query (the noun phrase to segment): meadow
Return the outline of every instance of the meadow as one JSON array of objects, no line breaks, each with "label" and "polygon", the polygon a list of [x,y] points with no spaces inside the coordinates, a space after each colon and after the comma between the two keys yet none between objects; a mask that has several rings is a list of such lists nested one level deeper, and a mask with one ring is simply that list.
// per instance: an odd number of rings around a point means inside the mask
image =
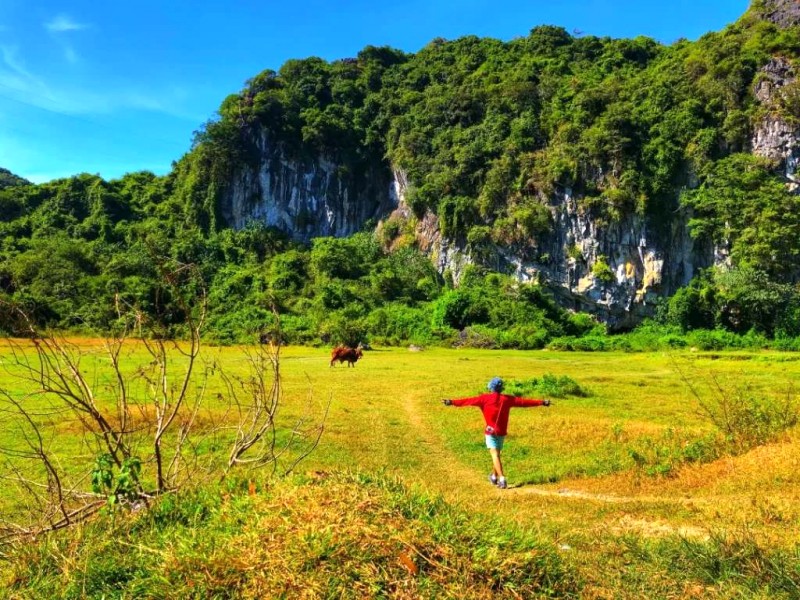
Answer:
[{"label": "meadow", "polygon": [[[749,448],[718,445],[724,437],[703,407],[723,396],[732,406],[749,398],[772,398],[778,403],[793,398],[792,385],[800,373],[800,355],[771,352],[580,353],[427,349],[417,352],[397,348],[369,350],[355,368],[329,367],[327,349],[287,347],[280,353],[286,423],[299,413],[311,393],[316,408],[331,401],[319,447],[296,469],[300,479],[348,472],[349,485],[359,487],[359,477],[386,477],[428,497],[435,497],[473,516],[475,525],[487,519],[502,530],[527,532],[544,541],[575,572],[581,597],[800,597],[798,538],[800,530],[800,434],[795,426]],[[585,393],[554,398],[551,408],[513,409],[504,459],[511,489],[500,491],[486,481],[490,466],[482,437],[482,421],[478,409],[444,407],[440,400],[480,394],[490,377],[521,381],[546,375],[571,377]],[[242,347],[204,347],[201,357],[236,372],[246,365]],[[57,439],[78,458],[81,445],[64,426]],[[224,390],[217,381],[207,395],[211,411]],[[7,368],[0,385],[9,390],[20,385]],[[14,444],[14,431],[2,430],[0,441],[5,448]],[[126,360],[135,362],[140,350],[132,343]],[[99,345],[80,341],[90,358]],[[0,506],[11,506],[0,487]]]}]

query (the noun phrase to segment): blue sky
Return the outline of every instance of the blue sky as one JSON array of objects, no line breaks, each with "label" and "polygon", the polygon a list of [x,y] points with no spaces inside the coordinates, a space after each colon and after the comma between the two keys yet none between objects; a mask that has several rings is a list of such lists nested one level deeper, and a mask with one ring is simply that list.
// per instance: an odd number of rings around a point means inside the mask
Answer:
[{"label": "blue sky", "polygon": [[145,0],[131,1],[63,0],[0,0],[0,166],[37,182],[88,171],[113,179],[127,172],[146,169],[163,175],[189,147],[193,132],[214,114],[224,96],[240,90],[245,80],[266,68],[276,69],[288,58],[319,56],[329,60],[355,55],[365,44],[390,45],[413,53],[435,37],[455,38],[469,33],[506,40],[525,35],[537,24],[554,24],[589,34],[622,37],[647,35],[667,43],[682,37],[694,39],[737,19],[746,10],[749,0],[395,0],[386,2],[305,0],[293,2],[242,0]]}]

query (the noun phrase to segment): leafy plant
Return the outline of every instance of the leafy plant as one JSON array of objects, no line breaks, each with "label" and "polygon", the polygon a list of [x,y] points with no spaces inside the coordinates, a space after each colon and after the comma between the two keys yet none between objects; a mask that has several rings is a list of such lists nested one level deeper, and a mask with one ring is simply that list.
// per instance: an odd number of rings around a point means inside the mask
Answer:
[{"label": "leafy plant", "polygon": [[606,257],[602,256],[598,256],[592,266],[591,272],[598,280],[604,283],[611,283],[616,280],[616,276],[614,272],[608,264]]},{"label": "leafy plant", "polygon": [[118,469],[115,469],[114,458],[110,453],[98,456],[91,474],[92,490],[96,493],[106,496],[108,505],[112,507],[117,505],[121,500],[134,501],[138,498],[142,490],[140,478],[142,467],[141,460],[137,457],[125,457]]},{"label": "leafy plant", "polygon": [[548,373],[540,377],[524,380],[512,380],[507,383],[505,393],[518,396],[544,396],[550,398],[565,398],[569,396],[576,397],[588,397],[592,394],[570,377],[566,375],[558,376]]}]

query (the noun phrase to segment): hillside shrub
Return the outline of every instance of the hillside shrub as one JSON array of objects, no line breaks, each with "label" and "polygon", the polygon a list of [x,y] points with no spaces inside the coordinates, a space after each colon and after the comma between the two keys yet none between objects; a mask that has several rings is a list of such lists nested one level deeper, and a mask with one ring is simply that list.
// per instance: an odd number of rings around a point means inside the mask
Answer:
[{"label": "hillside shrub", "polygon": [[430,326],[430,312],[428,308],[414,308],[398,303],[392,303],[373,311],[367,316],[366,323],[370,336],[374,341],[392,345],[398,345],[406,343],[413,343],[419,345],[429,345],[433,339],[433,333]]},{"label": "hillside shrub", "polygon": [[547,344],[547,348],[551,350],[587,352],[596,352],[611,349],[610,342],[606,339],[601,337],[589,336],[582,338],[571,336],[566,336],[553,339]]}]

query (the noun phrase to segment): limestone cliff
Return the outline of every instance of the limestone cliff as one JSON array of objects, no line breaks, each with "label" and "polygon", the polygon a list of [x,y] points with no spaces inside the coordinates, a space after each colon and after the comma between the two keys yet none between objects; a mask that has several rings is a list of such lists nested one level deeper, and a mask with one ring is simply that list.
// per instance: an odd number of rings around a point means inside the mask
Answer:
[{"label": "limestone cliff", "polygon": [[[699,270],[713,265],[728,264],[727,247],[715,247],[692,238],[688,226],[690,215],[686,210],[677,211],[668,223],[630,214],[610,224],[582,206],[581,199],[567,188],[549,199],[553,227],[551,233],[523,247],[492,248],[496,268],[514,273],[522,281],[542,281],[551,286],[565,305],[595,314],[614,328],[629,328],[652,314],[658,298],[671,295],[690,281]],[[753,129],[751,152],[774,161],[776,171],[784,175],[789,189],[800,191],[800,125],[781,111],[781,100],[787,93],[797,93],[798,82],[794,67],[784,57],[775,57],[762,69],[753,92],[761,106],[763,116]],[[474,250],[465,243],[445,238],[440,234],[436,217],[429,213],[417,224],[417,236],[421,247],[430,253],[440,271],[449,271],[457,281],[466,265],[473,263]],[[770,2],[770,19],[777,23],[793,25],[800,14],[800,0]],[[407,179],[401,176],[395,183],[401,203],[407,192]],[[395,216],[402,216],[409,211],[400,210]]]},{"label": "limestone cliff", "polygon": [[[550,210],[550,231],[520,242],[476,248],[469,246],[464,239],[450,239],[441,233],[438,217],[430,211],[417,219],[405,202],[415,184],[402,169],[391,167],[381,155],[360,163],[357,168],[334,156],[322,154],[299,159],[271,140],[265,129],[255,129],[249,132],[256,160],[238,165],[221,200],[220,211],[229,224],[239,229],[252,220],[280,228],[299,240],[306,241],[318,236],[348,236],[370,224],[391,218],[413,225],[419,248],[430,256],[440,273],[449,272],[457,283],[467,265],[476,262],[516,275],[521,281],[539,281],[551,287],[566,306],[594,313],[615,328],[631,327],[653,311],[658,299],[675,293],[702,269],[728,261],[727,249],[694,240],[687,227],[691,214],[677,206],[681,189],[675,189],[674,211],[658,218],[629,212],[610,220],[590,207],[574,189],[563,188],[549,197],[539,198]],[[800,189],[800,128],[796,116],[786,112],[784,100],[798,97],[797,67],[784,57],[776,56],[762,68],[752,93],[761,106],[749,143],[752,153],[771,159],[791,189]],[[760,16],[780,26],[800,25],[800,0],[761,0],[754,8]],[[687,167],[681,179],[689,186],[696,179]]]},{"label": "limestone cliff", "polygon": [[800,175],[797,170],[800,165],[800,124],[785,115],[781,110],[782,101],[786,94],[800,92],[795,71],[789,61],[782,57],[775,57],[762,70],[760,79],[754,91],[756,97],[763,107],[764,115],[755,131],[752,142],[753,153],[775,161],[776,167],[785,177],[789,186],[793,189],[800,187]]},{"label": "limestone cliff", "polygon": [[756,11],[765,19],[781,27],[800,25],[800,0],[758,0],[753,4]]},{"label": "limestone cliff", "polygon": [[248,222],[255,221],[283,230],[299,241],[307,241],[315,237],[330,236],[341,237],[350,235],[362,229],[370,221],[375,222],[390,212],[398,204],[392,189],[391,172],[381,160],[357,171],[328,155],[304,159],[291,156],[279,145],[273,143],[264,129],[251,132],[258,159],[253,163],[244,163],[238,166],[221,201],[220,210],[227,223],[237,229],[244,227]]},{"label": "limestone cliff", "polygon": [[[617,222],[607,223],[582,207],[579,199],[568,189],[549,199],[553,226],[551,232],[525,246],[492,248],[487,261],[487,249],[481,249],[482,260],[502,271],[513,273],[521,282],[537,281],[550,286],[565,306],[593,313],[614,328],[632,327],[652,312],[659,297],[671,294],[691,280],[698,270],[725,259],[724,251],[693,240],[688,231],[688,214],[680,214],[666,227],[639,216],[630,215]],[[457,282],[466,266],[475,262],[473,249],[464,243],[441,236],[436,215],[428,213],[415,225],[419,246],[430,255],[440,272],[448,271]],[[400,206],[391,217],[396,219],[409,218],[411,213],[404,205],[407,182],[401,171],[395,180]]]}]

